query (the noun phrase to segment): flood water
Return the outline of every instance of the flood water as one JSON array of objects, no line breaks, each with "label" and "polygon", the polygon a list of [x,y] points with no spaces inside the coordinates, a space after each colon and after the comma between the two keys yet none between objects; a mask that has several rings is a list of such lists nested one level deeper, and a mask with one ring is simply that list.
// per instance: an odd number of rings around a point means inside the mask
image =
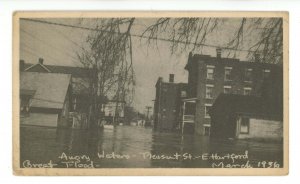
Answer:
[{"label": "flood water", "polygon": [[[276,142],[263,142],[240,140],[211,140],[208,136],[186,135],[182,135],[179,133],[165,133],[153,131],[152,128],[148,128],[135,126],[119,126],[114,129],[96,130],[63,129],[31,126],[23,126],[20,130],[20,161],[21,167],[28,167],[29,160],[31,164],[47,163],[51,162],[57,164],[55,167],[77,167],[77,165],[71,164],[66,164],[65,161],[74,161],[75,156],[81,157],[79,162],[84,163],[88,166],[92,164],[94,168],[158,168],[156,167],[171,168],[175,167],[184,168],[211,168],[213,163],[218,164],[221,160],[206,159],[200,156],[206,155],[217,154],[221,156],[233,153],[243,155],[248,151],[248,158],[239,160],[225,159],[224,162],[245,164],[248,160],[253,167],[261,167],[261,162],[275,162],[282,168],[283,158],[283,144]],[[73,156],[73,158],[67,157],[64,156]]]}]

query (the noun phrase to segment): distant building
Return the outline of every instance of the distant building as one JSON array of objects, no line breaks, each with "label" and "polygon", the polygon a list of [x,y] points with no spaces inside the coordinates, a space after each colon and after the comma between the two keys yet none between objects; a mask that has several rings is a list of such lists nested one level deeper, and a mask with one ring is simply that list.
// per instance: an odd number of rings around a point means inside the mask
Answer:
[{"label": "distant building", "polygon": [[[187,121],[191,124],[195,124],[195,131],[201,135],[209,135],[210,133],[211,120],[208,112],[212,106],[215,100],[221,93],[230,94],[249,95],[260,96],[263,92],[263,87],[264,82],[273,72],[278,73],[282,73],[282,67],[274,64],[262,63],[257,55],[253,61],[249,62],[241,61],[237,59],[223,58],[221,56],[221,50],[217,49],[217,57],[212,57],[208,55],[199,55],[190,53],[187,64],[184,68],[189,72],[188,77],[188,98],[184,99],[183,106],[188,109],[183,115],[183,123]],[[187,120],[184,120],[187,112],[189,116]]]},{"label": "distant building", "polygon": [[278,103],[275,107],[271,104],[262,97],[240,95],[228,94],[221,94],[216,100],[209,112],[211,119],[211,137],[218,138],[249,139],[282,140],[283,134],[283,116],[282,107]]},{"label": "distant building", "polygon": [[125,102],[123,101],[118,101],[112,100],[103,105],[103,109],[102,109],[104,113],[104,116],[108,124],[112,124],[116,122],[119,123],[123,123],[124,121],[124,114]]},{"label": "distant building", "polygon": [[154,128],[158,130],[174,130],[179,128],[181,117],[180,112],[181,114],[181,103],[182,105],[181,99],[186,98],[187,94],[186,90],[187,84],[183,83],[174,83],[174,74],[170,74],[169,76],[169,80],[168,82],[164,82],[162,78],[160,76],[155,86],[156,88],[156,95],[154,103]]},{"label": "distant building", "polygon": [[70,106],[71,86],[71,75],[65,74],[49,73],[27,72],[20,72],[20,121],[21,125],[34,125],[38,126],[61,127],[68,127],[69,125],[68,121],[69,117]]}]

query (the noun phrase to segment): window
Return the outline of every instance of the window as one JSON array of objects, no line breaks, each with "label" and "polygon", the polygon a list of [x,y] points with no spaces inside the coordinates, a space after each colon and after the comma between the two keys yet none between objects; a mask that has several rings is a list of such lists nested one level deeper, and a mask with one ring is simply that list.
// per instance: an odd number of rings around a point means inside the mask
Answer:
[{"label": "window", "polygon": [[214,66],[210,65],[207,65],[207,79],[213,80],[214,78]]},{"label": "window", "polygon": [[231,92],[231,86],[224,86],[224,94],[230,94]]},{"label": "window", "polygon": [[21,95],[20,111],[21,116],[29,116],[30,103],[32,96],[28,95]]},{"label": "window", "polygon": [[209,85],[206,85],[206,98],[208,99],[212,99],[213,97],[213,93],[212,95],[213,91],[213,87],[215,86],[211,85],[207,84]]},{"label": "window", "polygon": [[[76,111],[77,109],[77,98],[75,96],[73,99],[73,110]],[[103,106],[102,107],[103,109]]]},{"label": "window", "polygon": [[244,88],[244,95],[251,95],[252,88],[246,87],[248,88]]},{"label": "window", "polygon": [[209,136],[210,134],[210,127],[206,126],[204,128],[204,134],[205,136]]},{"label": "window", "polygon": [[252,80],[252,69],[250,68],[246,68],[245,71],[245,81],[247,82],[251,82]]},{"label": "window", "polygon": [[210,118],[209,112],[210,110],[212,105],[210,104],[205,104],[205,118]]},{"label": "window", "polygon": [[270,74],[270,70],[268,69],[263,69],[263,79],[265,79],[269,78]]},{"label": "window", "polygon": [[249,134],[249,118],[243,117],[241,119],[240,133],[245,134]]},{"label": "window", "polygon": [[183,98],[187,97],[187,95],[186,91],[182,90],[184,91],[181,91],[181,97]]},{"label": "window", "polygon": [[231,73],[232,71],[232,67],[225,67],[225,71],[224,78],[225,81],[231,81],[232,79]]}]

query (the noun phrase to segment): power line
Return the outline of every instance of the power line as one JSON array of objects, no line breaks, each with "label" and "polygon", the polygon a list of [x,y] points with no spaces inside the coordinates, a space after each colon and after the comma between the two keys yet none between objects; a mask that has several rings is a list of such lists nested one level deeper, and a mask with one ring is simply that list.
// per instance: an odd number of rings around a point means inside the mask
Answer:
[{"label": "power line", "polygon": [[[168,42],[174,42],[187,45],[194,45],[207,47],[224,49],[225,50],[231,50],[243,52],[256,52],[252,50],[241,49],[239,49],[224,47],[215,45],[207,44],[201,44],[188,41],[173,40],[171,39],[158,37],[154,37],[142,35],[134,34],[129,34],[133,37],[136,37],[145,39],[158,40]],[[77,26],[68,24],[58,23],[48,21],[25,18],[22,18],[22,20],[34,22],[39,23],[52,25],[79,29],[91,31],[95,31],[108,33],[117,34],[128,34],[119,32],[102,30],[97,28],[93,28],[81,26]]]},{"label": "power line", "polygon": [[[20,49],[26,52],[36,56],[39,58],[42,56],[35,54],[37,53],[33,53],[35,52],[33,48],[24,43],[23,42],[23,46],[25,46],[25,48],[22,48],[22,46]],[[56,62],[60,62],[55,58],[54,59],[51,55],[50,57],[50,54],[47,54],[51,61],[52,60]],[[29,50],[25,50],[26,47],[28,49],[31,49]]]},{"label": "power line", "polygon": [[56,47],[55,47],[52,45],[40,39],[33,35],[34,34],[29,33],[21,28],[20,30],[33,38],[41,42],[46,45],[47,45],[52,48],[58,51],[59,52],[60,52],[68,56],[76,61],[77,59],[69,54],[65,52],[64,52],[60,49]]},{"label": "power line", "polygon": [[80,45],[76,42],[72,40],[67,36],[58,30],[56,28],[55,31],[65,38],[67,40],[72,43],[79,48],[85,50],[85,48]]},{"label": "power line", "polygon": [[23,49],[23,51],[35,56],[39,57],[41,56],[39,56],[33,52],[28,50],[24,48],[21,48],[22,51]]}]

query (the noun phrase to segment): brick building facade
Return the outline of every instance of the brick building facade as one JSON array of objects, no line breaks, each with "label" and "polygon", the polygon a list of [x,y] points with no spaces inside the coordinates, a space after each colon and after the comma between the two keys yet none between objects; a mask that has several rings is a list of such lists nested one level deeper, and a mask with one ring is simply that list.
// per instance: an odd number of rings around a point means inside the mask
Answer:
[{"label": "brick building facade", "polygon": [[187,95],[190,100],[196,104],[194,109],[190,110],[194,115],[195,132],[201,135],[209,135],[210,129],[210,117],[208,113],[215,100],[221,93],[230,94],[261,96],[265,79],[269,77],[272,72],[282,72],[282,67],[278,65],[265,63],[261,62],[258,56],[252,61],[241,61],[237,59],[225,58],[221,58],[221,52],[217,51],[217,57],[212,57],[208,55],[199,55],[190,53],[187,64],[184,68],[189,72],[188,79]]},{"label": "brick building facade", "polygon": [[188,84],[182,83],[174,83],[174,75],[170,73],[170,77],[168,82],[163,81],[163,77],[159,77],[157,82],[155,86],[156,88],[156,95],[154,103],[154,128],[157,130],[165,130],[169,131],[173,130],[178,129],[180,124],[181,118],[181,103],[182,105],[181,99],[186,97],[187,95],[186,89],[187,85]]}]

